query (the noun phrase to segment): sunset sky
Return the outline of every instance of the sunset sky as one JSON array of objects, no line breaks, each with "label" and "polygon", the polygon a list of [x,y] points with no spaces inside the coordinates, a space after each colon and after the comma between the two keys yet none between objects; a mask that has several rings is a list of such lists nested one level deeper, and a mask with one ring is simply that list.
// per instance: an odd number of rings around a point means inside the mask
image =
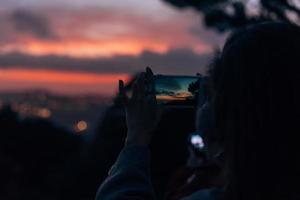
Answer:
[{"label": "sunset sky", "polygon": [[125,79],[132,74],[142,70],[147,66],[151,66],[156,73],[171,74],[183,74],[190,75],[203,71],[214,47],[222,45],[223,37],[206,30],[201,24],[201,16],[191,10],[179,11],[159,0],[27,0],[0,0],[0,91],[43,89],[62,94],[76,94],[89,93],[110,95],[114,93],[118,79]]}]

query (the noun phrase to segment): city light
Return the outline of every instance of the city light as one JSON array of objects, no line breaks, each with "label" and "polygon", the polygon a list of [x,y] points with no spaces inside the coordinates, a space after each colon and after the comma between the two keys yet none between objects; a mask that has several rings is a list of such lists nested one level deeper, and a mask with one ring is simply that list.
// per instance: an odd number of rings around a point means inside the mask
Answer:
[{"label": "city light", "polygon": [[49,118],[51,115],[51,111],[50,110],[46,108],[41,108],[43,109],[39,109],[37,112],[37,115],[42,118]]},{"label": "city light", "polygon": [[74,128],[77,133],[79,133],[85,131],[88,127],[88,125],[86,121],[80,120],[82,121],[80,121],[76,124]]}]

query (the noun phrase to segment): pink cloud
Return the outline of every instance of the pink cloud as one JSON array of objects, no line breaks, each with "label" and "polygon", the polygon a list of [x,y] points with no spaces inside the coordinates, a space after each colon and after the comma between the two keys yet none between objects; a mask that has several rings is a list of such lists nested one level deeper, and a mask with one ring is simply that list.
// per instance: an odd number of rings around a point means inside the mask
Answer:
[{"label": "pink cloud", "polygon": [[146,50],[149,50],[162,53],[175,48],[189,48],[201,53],[207,53],[212,49],[210,44],[199,36],[193,34],[191,30],[201,25],[196,14],[191,12],[170,12],[157,16],[151,16],[135,11],[117,8],[97,8],[72,9],[60,8],[41,8],[37,10],[31,10],[33,16],[40,14],[43,19],[48,19],[48,25],[52,33],[58,36],[59,40],[46,40],[43,38],[38,38],[33,35],[20,33],[16,30],[13,30],[13,26],[4,20],[0,20],[7,28],[3,34],[14,38],[9,40],[2,39],[3,44],[0,48],[0,52],[4,52],[17,51],[40,55],[54,54],[84,57],[89,56],[111,56],[117,54],[137,55]]}]

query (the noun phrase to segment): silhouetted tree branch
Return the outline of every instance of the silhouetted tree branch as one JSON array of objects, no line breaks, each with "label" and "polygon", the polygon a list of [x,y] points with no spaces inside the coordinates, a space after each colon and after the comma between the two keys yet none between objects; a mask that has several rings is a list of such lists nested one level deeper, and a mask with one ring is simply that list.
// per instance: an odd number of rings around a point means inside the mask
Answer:
[{"label": "silhouetted tree branch", "polygon": [[252,12],[253,10],[247,6],[250,1],[248,0],[242,0],[238,1],[230,0],[162,0],[180,9],[188,8],[192,8],[199,12],[203,14],[204,23],[207,27],[214,28],[219,31],[222,32],[230,30],[244,26],[250,24],[265,21],[282,21],[295,24],[300,25],[300,7],[297,7],[295,2],[299,0],[257,0],[257,5],[256,12]]}]

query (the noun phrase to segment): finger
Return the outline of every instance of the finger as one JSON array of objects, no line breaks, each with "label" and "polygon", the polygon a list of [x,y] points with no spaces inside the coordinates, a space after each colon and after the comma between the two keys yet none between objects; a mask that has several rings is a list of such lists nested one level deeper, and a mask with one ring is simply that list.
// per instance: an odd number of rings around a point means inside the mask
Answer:
[{"label": "finger", "polygon": [[148,104],[152,106],[156,106],[157,105],[157,101],[155,95],[153,94],[149,94],[149,96],[148,94],[146,98],[148,103]]},{"label": "finger", "polygon": [[154,94],[155,92],[155,86],[154,82],[155,80],[154,75],[151,69],[152,68],[147,67],[146,70],[146,90],[147,94]]},{"label": "finger", "polygon": [[124,82],[121,80],[119,80],[119,94],[121,101],[122,104],[126,105],[128,101],[128,97],[127,97],[124,85]]},{"label": "finger", "polygon": [[131,100],[134,101],[137,99],[138,91],[138,84],[137,79],[133,82],[132,89],[132,93]]},{"label": "finger", "polygon": [[134,81],[132,93],[132,101],[141,101],[145,96],[145,73],[140,73],[137,77],[135,81]]},{"label": "finger", "polygon": [[146,72],[147,76],[153,76],[154,75],[152,69],[150,67],[146,67]]},{"label": "finger", "polygon": [[151,83],[149,82],[146,84],[147,92],[146,94],[148,102],[151,104],[153,104],[157,105],[157,101],[155,92],[154,85],[151,81]]},{"label": "finger", "polygon": [[151,82],[154,81],[154,75],[150,67],[147,67],[146,70],[146,74],[145,74],[147,82]]},{"label": "finger", "polygon": [[145,77],[145,73],[141,73],[138,78],[137,81],[137,92],[138,90],[137,96],[138,100],[143,100],[145,98],[146,90]]}]

